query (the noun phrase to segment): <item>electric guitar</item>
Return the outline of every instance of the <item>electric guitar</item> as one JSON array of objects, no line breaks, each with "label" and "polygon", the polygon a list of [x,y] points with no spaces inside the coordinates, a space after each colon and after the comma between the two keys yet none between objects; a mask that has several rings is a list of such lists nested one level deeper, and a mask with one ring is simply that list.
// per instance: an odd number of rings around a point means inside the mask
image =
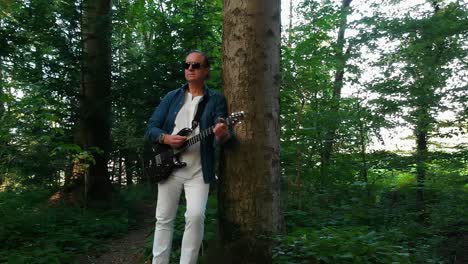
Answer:
[{"label": "electric guitar", "polygon": [[[183,145],[175,149],[166,144],[156,143],[152,146],[150,158],[145,171],[158,182],[165,180],[169,177],[174,169],[185,167],[187,164],[179,160],[180,154],[196,143],[213,134],[214,125],[202,131],[198,134],[190,136],[193,131],[189,128],[184,128],[176,134],[182,136],[187,136],[188,138]],[[226,125],[233,127],[244,118],[244,111],[232,113],[225,121]]]}]

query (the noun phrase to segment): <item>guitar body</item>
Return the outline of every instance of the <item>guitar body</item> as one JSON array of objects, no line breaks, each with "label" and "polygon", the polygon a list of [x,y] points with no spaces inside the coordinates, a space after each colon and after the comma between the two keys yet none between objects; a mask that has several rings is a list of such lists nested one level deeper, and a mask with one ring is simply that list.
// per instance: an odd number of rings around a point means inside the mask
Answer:
[{"label": "guitar body", "polygon": [[[151,149],[152,154],[147,169],[146,167],[147,173],[155,178],[156,182],[160,182],[166,180],[171,174],[174,169],[185,167],[186,163],[179,161],[179,154],[176,154],[176,150],[165,144],[155,143]],[[189,136],[192,132],[192,130],[188,128],[184,128],[176,134],[182,136]]]}]

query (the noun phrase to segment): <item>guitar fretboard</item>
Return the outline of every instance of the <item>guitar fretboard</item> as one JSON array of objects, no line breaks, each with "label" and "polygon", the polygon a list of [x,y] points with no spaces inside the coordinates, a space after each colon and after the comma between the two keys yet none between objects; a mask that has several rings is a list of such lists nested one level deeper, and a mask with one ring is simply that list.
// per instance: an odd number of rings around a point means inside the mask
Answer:
[{"label": "guitar fretboard", "polygon": [[177,153],[180,152],[184,151],[189,147],[195,144],[205,138],[214,133],[213,132],[214,127],[211,127],[202,131],[198,134],[194,136],[189,138],[183,146],[177,150]]},{"label": "guitar fretboard", "polygon": [[[181,147],[175,150],[174,151],[173,155],[180,153],[184,151],[191,146],[214,133],[214,127],[216,126],[212,126],[208,128],[200,132],[200,133],[189,138],[187,140]],[[243,112],[237,113],[237,117],[232,115],[230,117],[226,118],[225,123],[230,127],[231,127],[236,124],[243,115]]]},{"label": "guitar fretboard", "polygon": [[212,134],[213,134],[213,132],[214,126],[211,127],[202,131],[198,134],[189,138],[182,147],[181,147],[174,151],[174,154],[177,154],[184,151],[191,146],[202,140]]}]

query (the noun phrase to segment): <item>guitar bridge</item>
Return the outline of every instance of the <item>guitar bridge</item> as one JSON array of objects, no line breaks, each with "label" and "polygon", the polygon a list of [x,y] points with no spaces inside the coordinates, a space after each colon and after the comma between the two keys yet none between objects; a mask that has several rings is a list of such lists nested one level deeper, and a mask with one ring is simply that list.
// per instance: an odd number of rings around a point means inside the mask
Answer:
[{"label": "guitar bridge", "polygon": [[157,155],[155,156],[156,166],[157,166],[161,165],[162,161],[160,153],[159,155]]}]

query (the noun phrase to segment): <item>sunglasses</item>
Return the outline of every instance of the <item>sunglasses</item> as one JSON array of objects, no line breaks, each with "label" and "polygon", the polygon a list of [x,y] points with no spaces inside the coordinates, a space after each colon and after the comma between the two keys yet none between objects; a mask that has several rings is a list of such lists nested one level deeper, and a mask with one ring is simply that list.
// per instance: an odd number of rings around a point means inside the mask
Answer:
[{"label": "sunglasses", "polygon": [[184,68],[187,69],[191,68],[189,67],[192,66],[192,69],[201,69],[199,68],[204,67],[204,65],[200,63],[196,62],[185,62],[184,64]]}]

